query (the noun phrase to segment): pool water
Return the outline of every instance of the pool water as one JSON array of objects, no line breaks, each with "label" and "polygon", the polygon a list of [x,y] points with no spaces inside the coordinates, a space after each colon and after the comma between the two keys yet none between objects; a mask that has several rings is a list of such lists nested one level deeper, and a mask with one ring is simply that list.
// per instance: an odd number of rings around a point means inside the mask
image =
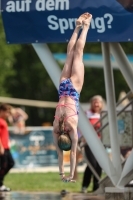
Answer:
[{"label": "pool water", "polygon": [[56,193],[36,193],[32,192],[34,193],[18,192],[8,192],[10,193],[4,192],[0,192],[0,200],[60,200],[62,199],[60,194]]}]

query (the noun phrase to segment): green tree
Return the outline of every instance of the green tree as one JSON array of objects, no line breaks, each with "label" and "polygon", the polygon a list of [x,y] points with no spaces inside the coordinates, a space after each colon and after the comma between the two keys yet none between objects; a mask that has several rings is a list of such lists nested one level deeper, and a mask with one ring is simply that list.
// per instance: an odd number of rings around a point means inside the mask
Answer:
[{"label": "green tree", "polygon": [[[15,73],[14,77],[10,77],[8,78],[9,82],[6,83],[8,90],[8,92],[10,92],[14,98],[19,98],[35,100],[48,101],[53,101],[57,102],[58,98],[57,90],[56,89],[52,81],[47,73],[45,69],[31,45],[25,44],[27,45],[21,45],[21,52],[16,53],[16,60],[13,67],[16,73]],[[28,125],[40,125],[44,122],[48,121],[52,123],[55,109],[48,109],[32,107],[26,107],[25,109],[29,116],[29,118],[27,122]]]},{"label": "green tree", "polygon": [[2,21],[1,16],[0,17],[0,96],[11,96],[10,92],[7,92],[8,88],[6,86],[6,80],[7,82],[9,77],[14,77],[15,73],[15,69],[14,71],[13,67],[16,57],[15,59],[15,53],[19,51],[21,49],[19,45],[11,45],[13,46],[7,45],[5,43],[5,33],[4,33]]}]

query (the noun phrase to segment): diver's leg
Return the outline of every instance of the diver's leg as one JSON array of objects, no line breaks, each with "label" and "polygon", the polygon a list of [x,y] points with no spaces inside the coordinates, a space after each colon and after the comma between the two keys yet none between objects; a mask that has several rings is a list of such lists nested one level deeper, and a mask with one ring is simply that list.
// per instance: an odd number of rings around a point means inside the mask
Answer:
[{"label": "diver's leg", "polygon": [[73,59],[74,55],[74,51],[78,36],[80,29],[82,25],[82,22],[84,18],[83,19],[83,15],[82,15],[77,19],[76,24],[76,26],[74,31],[69,42],[67,46],[67,56],[65,64],[61,74],[60,82],[63,81],[63,80],[71,77],[72,67]]},{"label": "diver's leg", "polygon": [[72,66],[71,80],[76,90],[80,93],[81,90],[83,85],[84,79],[84,65],[82,60],[83,58],[83,52],[85,44],[88,31],[89,27],[90,27],[90,23],[92,16],[92,15],[88,13],[86,14],[85,12],[84,16],[83,25],[83,29],[78,40],[77,41],[74,53],[73,65]]}]

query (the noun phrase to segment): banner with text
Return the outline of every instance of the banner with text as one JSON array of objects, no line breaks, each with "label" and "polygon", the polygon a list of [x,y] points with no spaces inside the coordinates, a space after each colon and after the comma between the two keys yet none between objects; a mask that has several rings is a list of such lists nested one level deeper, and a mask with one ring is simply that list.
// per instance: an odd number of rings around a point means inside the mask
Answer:
[{"label": "banner with text", "polygon": [[90,12],[93,16],[90,27],[90,30],[86,40],[89,42],[112,42],[133,41],[133,11],[132,0],[125,1],[121,0],[93,0],[95,1],[89,0],[30,0],[2,0],[2,15],[4,27],[5,30],[7,43],[47,43],[52,42],[56,43],[63,42],[68,42],[75,27],[76,20],[79,16],[85,12]]},{"label": "banner with text", "polygon": [[42,127],[42,130],[33,130],[28,133],[23,135],[15,134],[10,131],[11,152],[15,162],[15,168],[23,168],[21,167],[28,168],[38,167],[53,166],[58,166],[58,159],[56,150],[55,146],[53,142],[52,130],[44,130]]}]

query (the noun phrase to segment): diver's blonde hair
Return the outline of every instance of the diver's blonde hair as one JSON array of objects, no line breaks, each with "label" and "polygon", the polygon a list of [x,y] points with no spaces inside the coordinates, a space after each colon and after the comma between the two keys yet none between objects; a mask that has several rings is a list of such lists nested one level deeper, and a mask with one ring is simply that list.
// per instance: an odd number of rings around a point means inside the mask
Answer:
[{"label": "diver's blonde hair", "polygon": [[71,149],[71,143],[72,143],[70,138],[68,134],[66,133],[59,135],[58,140],[58,145],[61,150],[68,151]]},{"label": "diver's blonde hair", "polygon": [[60,134],[58,138],[58,145],[61,150],[68,151],[71,149],[71,142],[72,144],[70,137],[69,138],[69,134],[66,133],[64,129],[64,115],[60,118],[59,123],[59,134]]}]

